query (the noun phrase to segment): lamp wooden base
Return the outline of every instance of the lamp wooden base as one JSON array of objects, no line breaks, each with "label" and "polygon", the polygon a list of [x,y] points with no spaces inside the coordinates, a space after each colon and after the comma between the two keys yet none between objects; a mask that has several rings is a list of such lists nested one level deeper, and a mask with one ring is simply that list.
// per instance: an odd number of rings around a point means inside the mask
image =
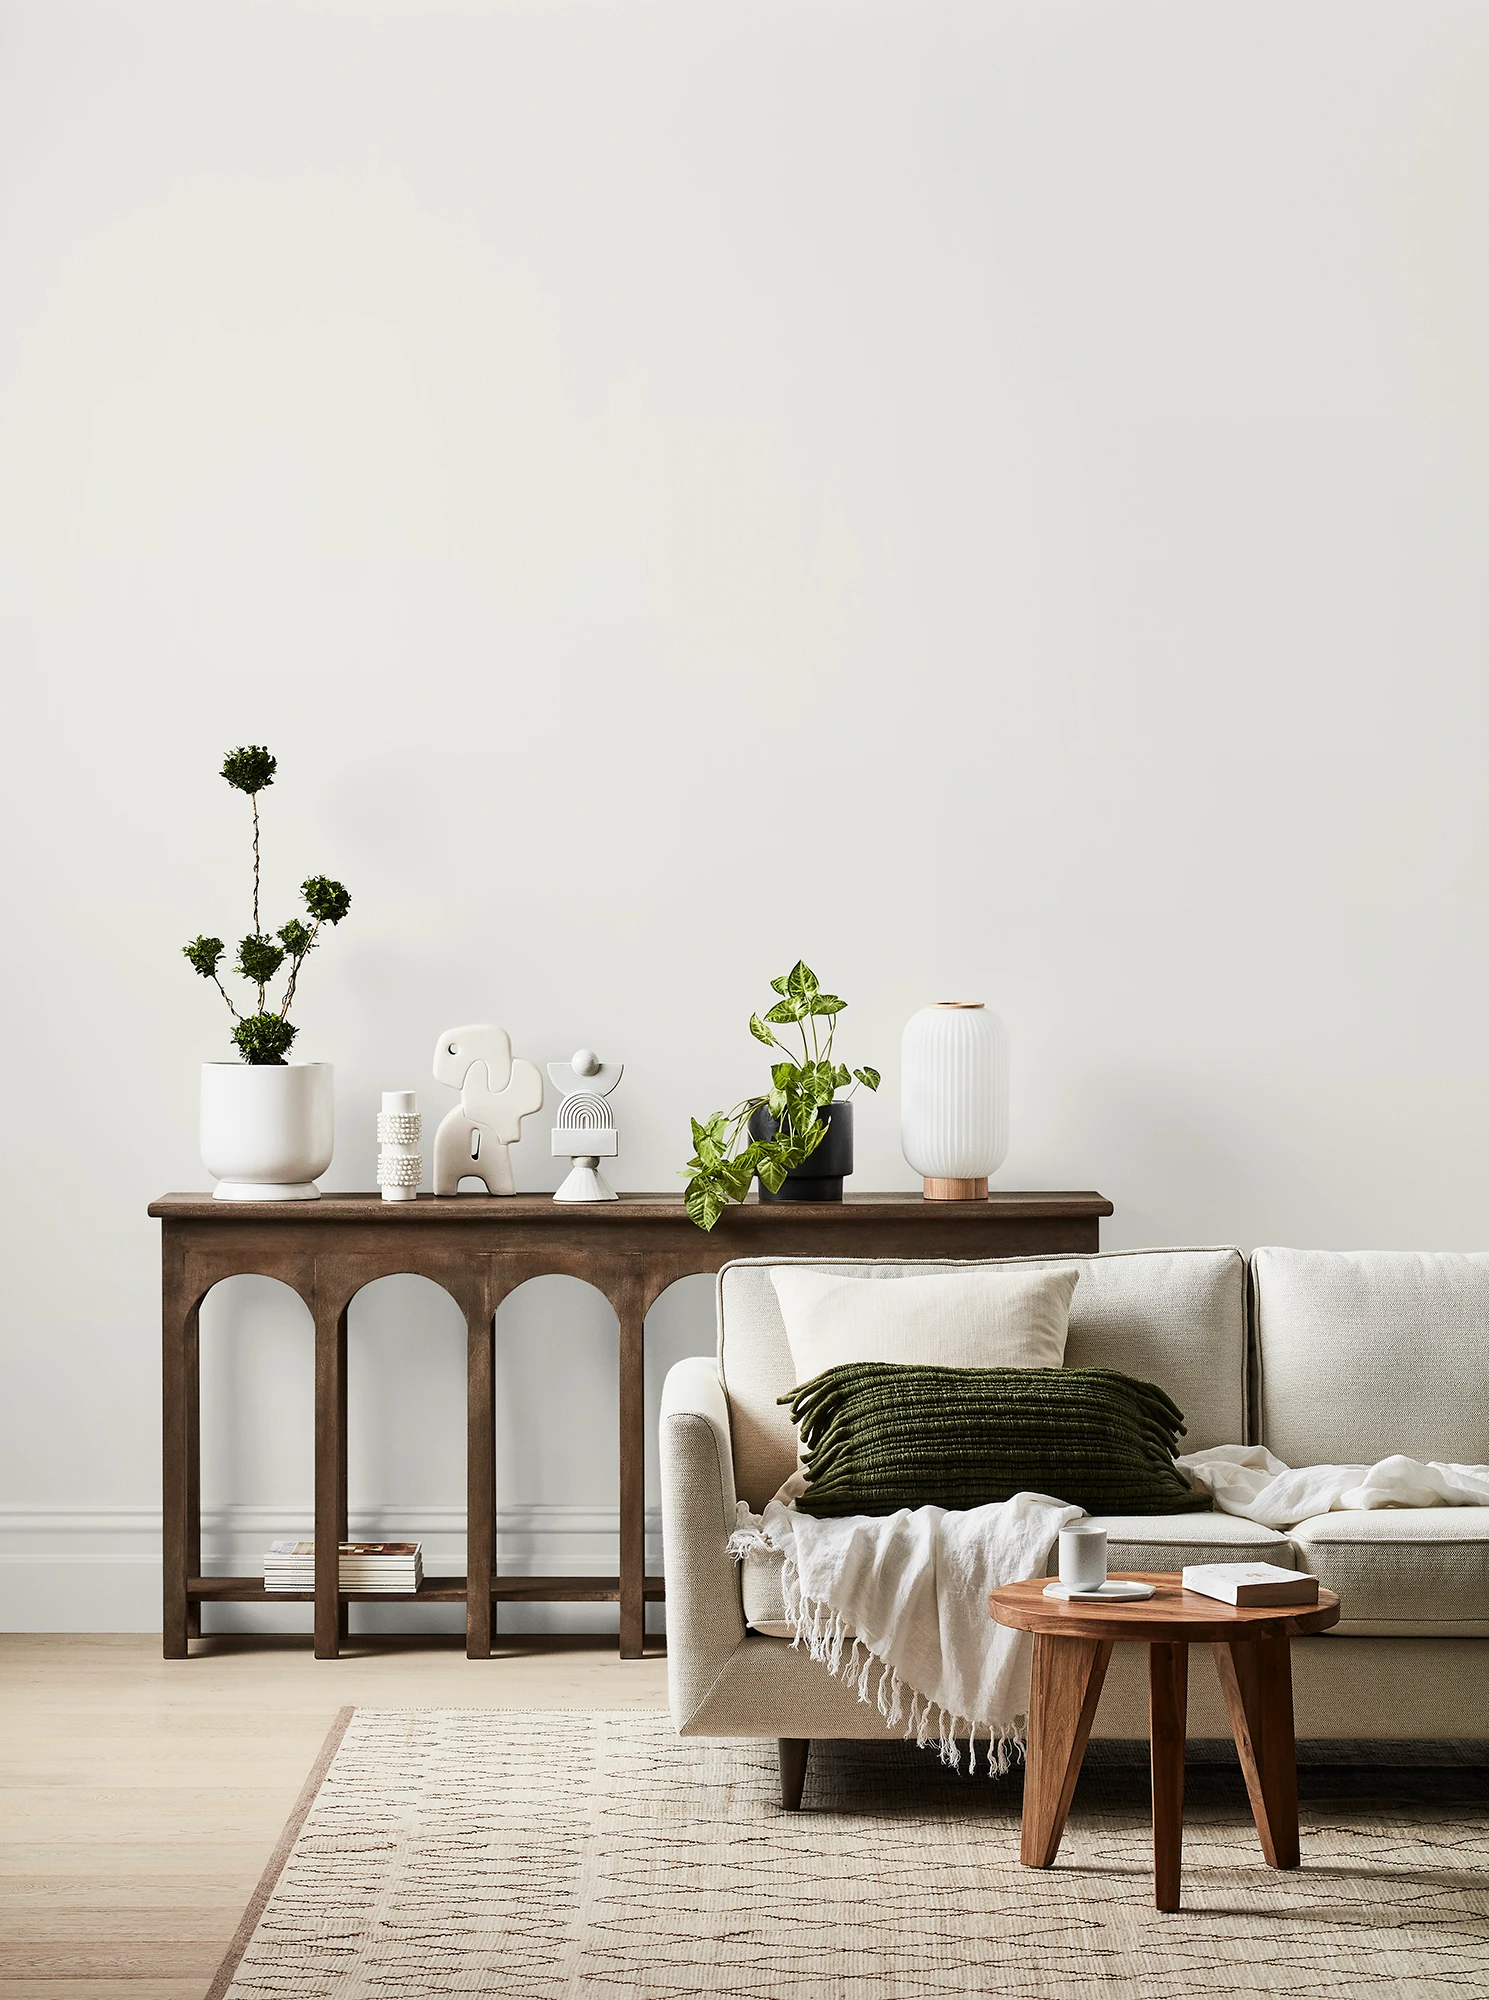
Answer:
[{"label": "lamp wooden base", "polygon": [[989,1193],[989,1178],[943,1178],[923,1177],[923,1197],[928,1201],[956,1201],[987,1200]]}]

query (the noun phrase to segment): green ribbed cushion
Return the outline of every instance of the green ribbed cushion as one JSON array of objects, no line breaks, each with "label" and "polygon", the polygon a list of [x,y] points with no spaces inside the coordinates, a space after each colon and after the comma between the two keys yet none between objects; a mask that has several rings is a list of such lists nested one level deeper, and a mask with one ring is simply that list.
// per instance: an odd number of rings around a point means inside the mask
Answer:
[{"label": "green ribbed cushion", "polygon": [[1161,1388],[1106,1369],[980,1369],[850,1362],[830,1368],[783,1397],[801,1433],[807,1488],[797,1510],[817,1515],[878,1515],[928,1504],[963,1510],[1033,1490],[1101,1514],[1169,1514],[1210,1509],[1211,1500],[1193,1490],[1173,1463],[1183,1415]]}]

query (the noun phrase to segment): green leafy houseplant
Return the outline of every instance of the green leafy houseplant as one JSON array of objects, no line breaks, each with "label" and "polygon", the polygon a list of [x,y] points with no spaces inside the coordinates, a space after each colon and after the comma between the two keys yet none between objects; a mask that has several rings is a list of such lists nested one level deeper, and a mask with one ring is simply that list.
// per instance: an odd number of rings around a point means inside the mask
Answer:
[{"label": "green leafy houseplant", "polygon": [[[263,745],[239,746],[226,756],[221,774],[231,787],[251,797],[253,817],[253,928],[240,942],[231,968],[257,990],[252,1012],[241,1012],[222,984],[219,969],[225,948],[223,939],[200,935],[183,947],[184,956],[200,976],[217,986],[235,1022],[231,1038],[245,1063],[253,1065],[283,1065],[299,1029],[287,1020],[303,962],[316,943],[323,924],[338,925],[349,909],[351,897],[343,885],[324,876],[307,877],[301,890],[310,924],[293,917],[271,936],[262,933],[260,917],[260,840],[258,794],[272,784],[278,762]],[[281,1002],[275,1012],[267,997],[267,987],[286,964],[290,968]]]},{"label": "green leafy houseplant", "polygon": [[[710,1231],[729,1202],[743,1201],[755,1176],[772,1194],[780,1189],[791,1169],[801,1166],[823,1140],[829,1127],[820,1114],[841,1089],[878,1088],[881,1073],[868,1067],[851,1070],[833,1059],[836,1019],[848,1003],[822,991],[816,975],[802,960],[790,972],[769,982],[779,998],[764,1016],[751,1015],[750,1034],[783,1057],[772,1065],[770,1089],[704,1121],[692,1120],[694,1155],[683,1171],[690,1175],[685,1192],[686,1213],[697,1226]],[[751,1117],[764,1108],[779,1127],[772,1138],[749,1138]],[[774,1030],[794,1028],[802,1042],[800,1059]]]}]

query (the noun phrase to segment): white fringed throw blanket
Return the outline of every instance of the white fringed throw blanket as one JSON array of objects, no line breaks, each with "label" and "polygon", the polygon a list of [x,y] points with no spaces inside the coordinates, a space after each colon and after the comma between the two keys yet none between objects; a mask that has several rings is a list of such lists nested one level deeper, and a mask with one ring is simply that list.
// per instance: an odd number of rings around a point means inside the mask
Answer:
[{"label": "white fringed throw blanket", "polygon": [[784,1603],[794,1642],[874,1704],[890,1727],[901,1723],[918,1744],[936,1743],[943,1762],[957,1769],[963,1740],[976,1769],[976,1738],[986,1738],[988,1770],[1001,1773],[1024,1741],[1032,1650],[1029,1635],[991,1621],[987,1593],[1002,1584],[1044,1574],[1059,1529],[1080,1518],[1083,1510],[1042,1495],[1021,1492],[1009,1501],[958,1512],[927,1506],[883,1516],[818,1517],[802,1515],[772,1499],[758,1518],[742,1502],[730,1549],[738,1558],[754,1547],[779,1550],[783,1558]]},{"label": "white fringed throw blanket", "polygon": [[1397,1454],[1374,1463],[1291,1468],[1263,1447],[1231,1445],[1179,1457],[1177,1465],[1195,1487],[1211,1493],[1218,1509],[1282,1530],[1314,1516],[1333,1511],[1454,1506],[1489,1506],[1489,1466],[1420,1461]]},{"label": "white fringed throw blanket", "polygon": [[[1023,1492],[1008,1501],[959,1512],[927,1506],[879,1517],[802,1515],[774,1498],[759,1518],[741,1501],[730,1550],[738,1559],[752,1549],[780,1551],[783,1561],[783,1597],[794,1643],[876,1705],[889,1727],[900,1723],[919,1745],[935,1743],[945,1764],[958,1768],[963,1740],[976,1769],[976,1738],[986,1738],[988,1770],[1001,1773],[1024,1742],[1032,1649],[1029,1636],[990,1621],[986,1596],[999,1585],[1044,1574],[1057,1533],[1084,1511],[1044,1495]],[[1176,1460],[1194,1487],[1212,1493],[1217,1508],[1280,1530],[1330,1510],[1439,1506],[1489,1506],[1489,1466],[1445,1464],[1392,1456],[1375,1464],[1290,1468],[1260,1446],[1216,1447]],[[799,1476],[782,1491],[800,1490]]]}]

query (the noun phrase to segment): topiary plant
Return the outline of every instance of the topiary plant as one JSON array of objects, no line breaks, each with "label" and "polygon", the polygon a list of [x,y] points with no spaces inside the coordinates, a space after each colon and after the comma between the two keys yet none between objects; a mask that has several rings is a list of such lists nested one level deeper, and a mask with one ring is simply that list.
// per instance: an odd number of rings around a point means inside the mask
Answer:
[{"label": "topiary plant", "polygon": [[[225,758],[221,774],[231,787],[251,797],[253,817],[253,929],[239,944],[232,968],[257,989],[254,1012],[241,1013],[220,981],[219,967],[225,948],[222,939],[200,935],[183,947],[183,954],[197,973],[217,986],[236,1024],[231,1037],[245,1063],[256,1065],[283,1065],[299,1029],[287,1019],[304,959],[316,943],[322,924],[338,925],[351,906],[347,888],[325,876],[308,877],[300,888],[311,925],[292,918],[270,937],[262,932],[260,920],[260,840],[258,794],[272,784],[278,762],[264,746],[248,745],[233,750]],[[265,995],[268,985],[287,962],[290,969],[279,1011],[271,1011]]]},{"label": "topiary plant", "polygon": [[[850,1070],[832,1059],[836,1018],[848,1005],[840,997],[822,992],[816,974],[800,960],[790,972],[769,982],[779,998],[763,1017],[751,1015],[750,1034],[785,1058],[772,1066],[770,1092],[747,1098],[728,1112],[715,1113],[705,1122],[691,1120],[694,1154],[684,1172],[690,1174],[684,1200],[691,1221],[710,1231],[729,1202],[743,1201],[755,1176],[770,1193],[778,1192],[790,1170],[803,1164],[827,1134],[827,1125],[818,1113],[833,1101],[839,1089],[860,1084],[876,1092],[881,1073],[869,1067]],[[755,1111],[765,1108],[778,1127],[773,1138],[747,1139],[747,1128]],[[794,1025],[803,1045],[800,1060],[772,1029]],[[826,1020],[825,1036],[817,1024]]]}]

